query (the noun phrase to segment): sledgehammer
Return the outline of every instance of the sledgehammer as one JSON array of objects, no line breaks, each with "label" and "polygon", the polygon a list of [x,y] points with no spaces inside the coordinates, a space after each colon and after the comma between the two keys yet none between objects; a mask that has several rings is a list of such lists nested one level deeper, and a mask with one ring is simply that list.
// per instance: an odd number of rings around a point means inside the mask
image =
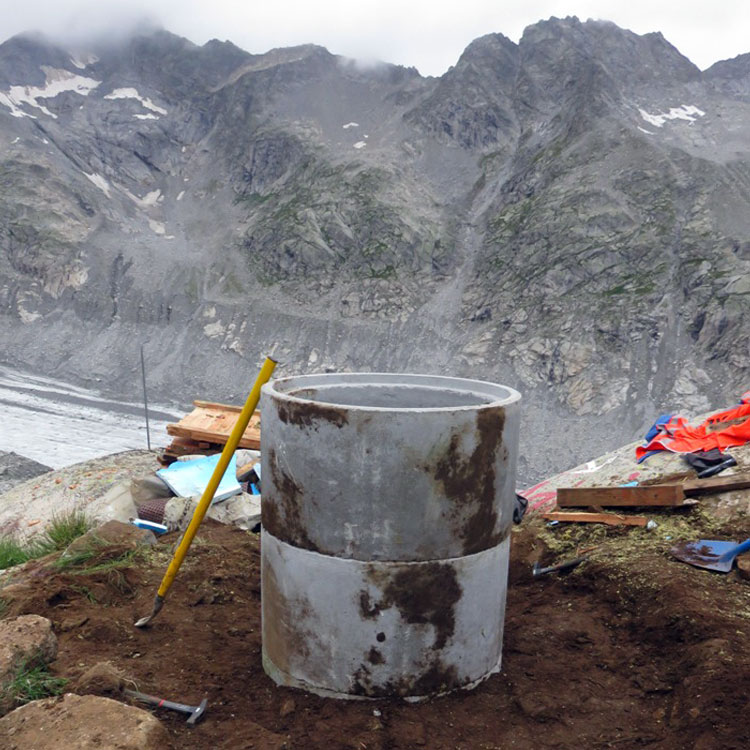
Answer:
[{"label": "sledgehammer", "polygon": [[207,699],[203,699],[199,706],[191,706],[170,701],[128,689],[123,690],[127,696],[148,704],[169,709],[188,714],[187,725],[193,726],[202,718],[207,706]]}]

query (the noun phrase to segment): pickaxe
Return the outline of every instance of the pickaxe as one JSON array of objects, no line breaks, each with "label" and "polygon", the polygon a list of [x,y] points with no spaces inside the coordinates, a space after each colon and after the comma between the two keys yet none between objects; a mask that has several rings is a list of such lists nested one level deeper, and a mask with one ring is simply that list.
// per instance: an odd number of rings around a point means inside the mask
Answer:
[{"label": "pickaxe", "polygon": [[191,706],[166,700],[136,691],[127,689],[123,691],[127,696],[148,704],[169,709],[188,714],[187,724],[192,727],[202,718],[207,706],[207,699],[203,699],[199,706]]}]

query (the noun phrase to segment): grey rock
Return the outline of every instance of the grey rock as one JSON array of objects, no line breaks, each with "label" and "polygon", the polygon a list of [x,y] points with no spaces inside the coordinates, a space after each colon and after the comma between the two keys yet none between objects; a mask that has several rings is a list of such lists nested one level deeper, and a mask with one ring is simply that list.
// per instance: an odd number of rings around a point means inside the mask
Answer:
[{"label": "grey rock", "polygon": [[23,615],[9,620],[0,620],[0,686],[4,685],[12,679],[17,669],[23,666],[30,668],[45,664],[55,659],[57,652],[57,640],[53,632],[51,620],[37,615]]},{"label": "grey rock", "polygon": [[0,719],[0,733],[5,739],[6,750],[25,750],[30,747],[39,750],[100,750],[104,748],[117,748],[121,750],[171,750],[173,746],[169,733],[156,717],[147,711],[104,697],[90,695],[80,696],[69,693],[62,697],[33,701],[19,708]]},{"label": "grey rock", "polygon": [[45,473],[51,471],[50,467],[36,461],[17,454],[13,452],[0,451],[0,495],[9,490],[13,487],[27,480]]}]

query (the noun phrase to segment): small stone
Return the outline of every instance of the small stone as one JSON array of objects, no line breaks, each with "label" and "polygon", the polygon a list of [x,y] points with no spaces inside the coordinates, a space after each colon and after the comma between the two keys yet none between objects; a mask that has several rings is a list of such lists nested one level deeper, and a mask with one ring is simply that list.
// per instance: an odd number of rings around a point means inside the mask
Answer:
[{"label": "small stone", "polygon": [[737,569],[740,577],[746,580],[750,580],[750,555],[746,555],[744,556],[740,556],[736,558]]},{"label": "small stone", "polygon": [[296,705],[294,699],[288,698],[282,703],[279,714],[282,719],[292,714],[296,709]]}]

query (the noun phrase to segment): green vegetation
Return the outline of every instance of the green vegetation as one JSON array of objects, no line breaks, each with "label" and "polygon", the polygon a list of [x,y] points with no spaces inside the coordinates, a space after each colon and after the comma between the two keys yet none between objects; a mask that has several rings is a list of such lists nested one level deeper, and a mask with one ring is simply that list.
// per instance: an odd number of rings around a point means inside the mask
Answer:
[{"label": "green vegetation", "polygon": [[377,269],[369,266],[369,277],[376,279],[391,279],[396,277],[396,271],[394,266],[390,264],[381,269]]},{"label": "green vegetation", "polygon": [[[54,564],[57,569],[64,569],[81,568],[72,573],[76,575],[86,575],[98,573],[108,573],[132,566],[144,554],[144,548],[140,547],[123,551],[116,548],[109,548],[115,550],[119,553],[109,559],[102,559],[102,547],[106,545],[101,542],[94,542],[91,546],[74,554],[60,558]],[[93,564],[87,565],[90,560]]]},{"label": "green vegetation", "polygon": [[236,195],[233,201],[235,205],[243,205],[250,209],[254,208],[261,205],[270,199],[279,197],[276,194],[272,193],[265,195],[254,192],[246,193]]},{"label": "green vegetation", "polygon": [[223,292],[229,296],[242,294],[246,291],[246,287],[234,273],[230,272],[224,277],[223,288]]},{"label": "green vegetation", "polygon": [[12,679],[2,686],[2,698],[17,706],[36,700],[61,694],[68,681],[64,678],[56,677],[50,674],[46,665],[40,665],[38,657],[29,659],[21,664],[17,669]]},{"label": "green vegetation", "polygon": [[26,562],[30,557],[27,548],[12,537],[0,538],[0,569],[5,569]]},{"label": "green vegetation", "polygon": [[77,510],[54,517],[50,522],[44,534],[37,539],[24,543],[19,541],[13,537],[0,538],[0,569],[4,569],[63,550],[77,538],[81,536],[91,528],[91,524],[84,514]]},{"label": "green vegetation", "polygon": [[54,517],[49,524],[40,542],[47,552],[61,551],[68,547],[74,540],[89,531],[93,526],[84,514],[78,511],[73,511],[69,513]]}]

